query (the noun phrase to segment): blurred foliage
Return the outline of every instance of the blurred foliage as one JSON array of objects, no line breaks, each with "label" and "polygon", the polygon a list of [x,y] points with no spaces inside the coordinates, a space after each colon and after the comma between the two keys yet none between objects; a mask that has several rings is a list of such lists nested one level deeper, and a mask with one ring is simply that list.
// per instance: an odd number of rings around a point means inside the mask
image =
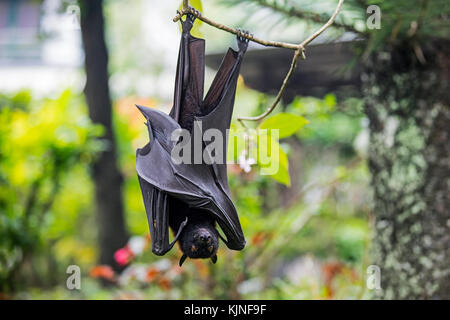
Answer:
[{"label": "blurred foliage", "polygon": [[[120,166],[124,177],[123,195],[128,229],[133,236],[126,247],[117,252],[116,259],[124,264],[124,270],[118,274],[106,266],[97,266],[97,232],[92,195],[93,188],[90,176],[90,164],[98,151],[108,147],[99,140],[102,130],[90,122],[82,95],[65,92],[56,99],[35,100],[28,91],[0,98],[0,292],[20,298],[77,299],[239,299],[291,299],[364,298],[366,258],[369,244],[368,171],[358,143],[366,130],[360,99],[338,101],[332,93],[322,99],[302,97],[279,107],[262,123],[248,132],[236,121],[232,123],[230,136],[236,136],[236,144],[230,147],[229,184],[247,241],[246,249],[237,253],[220,246],[217,265],[201,260],[188,260],[181,269],[177,266],[181,253],[176,247],[164,257],[156,257],[149,248],[148,226],[135,168],[135,150],[147,142],[148,134],[142,117],[134,104],[158,107],[158,101],[134,96],[137,81],[147,85],[144,75],[133,73],[131,78],[137,78],[125,90],[128,96],[114,101],[113,120]],[[132,65],[153,75],[161,73],[163,52],[128,49],[139,46],[142,36],[136,34],[141,19],[118,19],[124,16],[137,16],[140,6],[129,6],[111,0],[106,8],[106,18],[118,22],[108,24],[109,43],[111,51],[112,91],[119,75]],[[248,89],[240,77],[236,100],[235,115],[260,114],[272,98]],[[66,289],[66,267],[72,264],[80,265],[82,271],[81,290]],[[272,164],[281,168],[274,174],[265,174]],[[279,141],[266,132],[279,129]],[[259,149],[267,149],[268,158],[260,159]],[[121,33],[114,43],[112,36]],[[105,280],[113,285],[103,286]]]},{"label": "blurred foliage", "polygon": [[[292,186],[289,190],[270,176],[261,174],[258,163],[245,172],[238,160],[229,166],[229,184],[248,243],[244,251],[236,252],[220,246],[217,265],[201,260],[189,260],[182,268],[178,267],[180,252],[174,249],[163,258],[153,255],[149,247],[148,226],[134,167],[135,149],[145,144],[148,139],[143,120],[133,103],[156,107],[155,100],[129,97],[114,102],[114,123],[122,171],[125,178],[124,194],[127,224],[133,238],[116,256],[124,265],[124,272],[116,273],[107,266],[96,266],[96,232],[89,165],[98,150],[106,147],[97,138],[103,130],[90,124],[82,98],[66,91],[56,100],[34,101],[29,93],[22,92],[14,96],[1,96],[1,179],[7,183],[1,185],[1,240],[2,286],[6,293],[12,288],[18,298],[83,299],[183,299],[237,298],[242,299],[289,299],[364,298],[366,256],[369,240],[367,185],[368,175],[364,160],[359,157],[353,146],[355,138],[363,128],[359,100],[336,101],[335,95],[328,95],[321,99],[300,97],[277,111],[256,129],[280,129],[282,138],[277,144],[289,161]],[[66,269],[69,264],[80,265],[82,272],[81,290],[71,291],[65,288]],[[36,182],[38,187],[28,218],[25,210]],[[232,127],[241,141],[244,133],[239,123],[233,122]],[[111,282],[113,286],[104,287],[98,278]],[[240,91],[250,91],[241,85]]]},{"label": "blurred foliage", "polygon": [[[375,50],[386,44],[401,43],[406,39],[416,41],[421,45],[425,45],[431,39],[449,39],[449,19],[450,9],[446,0],[399,0],[395,1],[381,0],[346,0],[335,24],[340,30],[351,31],[364,38],[371,39],[367,44],[367,51]],[[248,12],[256,13],[258,9],[267,8],[283,17],[280,21],[291,21],[292,23],[309,22],[315,25],[324,23],[328,20],[335,8],[337,1],[329,1],[314,2],[302,0],[292,0],[288,1],[282,0],[228,0],[222,2],[230,6],[245,5]],[[368,19],[375,11],[367,9],[372,5],[376,5],[380,9],[382,25],[380,29],[369,29],[366,23]]]},{"label": "blurred foliage", "polygon": [[[82,103],[67,90],[55,100],[34,101],[29,92],[24,91],[12,96],[0,95],[0,264],[0,288],[6,287],[26,261],[37,251],[43,249],[59,237],[77,233],[76,222],[85,204],[85,197],[89,197],[89,182],[82,169],[83,165],[91,162],[96,153],[104,147],[101,142],[95,139],[102,133],[102,128],[91,124]],[[60,251],[62,258],[69,247],[78,250],[81,258],[91,256],[88,260],[92,263],[93,253],[89,250],[84,250],[77,242],[77,238],[73,237],[70,241],[59,243],[55,249]],[[82,175],[77,179],[71,179],[75,175]]]},{"label": "blurred foliage", "polygon": [[[327,39],[336,39],[342,36],[343,31],[352,32],[356,38],[367,40],[358,42],[356,53],[365,59],[374,51],[382,50],[389,46],[404,46],[407,42],[419,57],[421,48],[428,46],[430,41],[442,40],[446,41],[450,35],[449,23],[450,8],[447,0],[399,0],[395,1],[377,0],[345,0],[341,11],[336,19],[333,28],[327,31]],[[223,0],[218,1],[228,6],[236,6],[241,5],[249,15],[258,15],[260,11],[266,10],[278,17],[278,23],[301,25],[305,24],[310,28],[311,32],[327,21],[331,16],[336,7],[337,1],[331,0],[316,2],[301,0]],[[369,27],[376,20],[374,14],[379,14],[380,26],[375,28]]]}]

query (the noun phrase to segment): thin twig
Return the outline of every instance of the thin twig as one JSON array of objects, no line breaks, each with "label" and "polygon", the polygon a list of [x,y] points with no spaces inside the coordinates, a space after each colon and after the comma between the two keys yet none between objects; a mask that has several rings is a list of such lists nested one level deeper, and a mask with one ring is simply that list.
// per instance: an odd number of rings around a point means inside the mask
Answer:
[{"label": "thin twig", "polygon": [[242,121],[257,121],[261,120],[271,113],[278,104],[288,83],[288,82],[294,71],[299,57],[304,51],[299,49],[295,52],[295,53],[292,60],[290,68],[283,81],[283,83],[275,99],[275,100],[269,108],[263,113],[258,116],[252,117],[240,117],[237,119],[241,124],[245,123]]},{"label": "thin twig", "polygon": [[344,2],[344,0],[339,0],[339,2],[333,14],[327,22],[320,28],[308,38],[302,42],[299,46],[299,48],[304,47],[306,47],[310,42],[316,38],[328,28],[332,25],[341,9],[342,6]]}]

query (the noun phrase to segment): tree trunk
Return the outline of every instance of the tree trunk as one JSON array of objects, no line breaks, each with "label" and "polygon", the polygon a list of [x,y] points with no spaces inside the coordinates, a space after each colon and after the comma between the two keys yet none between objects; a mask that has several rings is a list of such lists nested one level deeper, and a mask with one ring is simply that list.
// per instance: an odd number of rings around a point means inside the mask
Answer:
[{"label": "tree trunk", "polygon": [[81,30],[85,56],[86,83],[84,91],[89,109],[89,115],[93,122],[102,125],[106,131],[102,139],[107,141],[108,149],[100,154],[93,167],[93,176],[95,184],[97,210],[98,216],[100,251],[100,263],[117,267],[113,256],[115,251],[125,245],[128,238],[123,215],[123,207],[121,191],[122,177],[117,165],[115,144],[112,126],[112,112],[111,101],[109,93],[107,63],[108,65],[108,55],[104,37],[104,20],[101,0],[84,0],[80,2],[81,12]]},{"label": "tree trunk", "polygon": [[363,77],[363,85],[366,113],[370,121],[371,135],[370,139],[369,162],[374,192],[374,206],[375,224],[373,248],[373,263],[381,268],[381,290],[374,290],[374,297],[384,299],[450,299],[450,112],[449,106],[450,48],[448,43],[434,43],[423,49],[425,62],[419,62],[420,52],[418,47],[406,45],[376,53],[368,62]]}]

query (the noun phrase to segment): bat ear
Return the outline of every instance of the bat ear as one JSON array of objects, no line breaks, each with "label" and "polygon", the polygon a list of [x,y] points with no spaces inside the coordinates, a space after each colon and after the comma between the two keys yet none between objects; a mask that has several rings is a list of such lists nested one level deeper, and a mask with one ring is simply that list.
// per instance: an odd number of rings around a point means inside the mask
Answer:
[{"label": "bat ear", "polygon": [[213,255],[215,256],[211,257],[211,261],[213,262],[214,265],[217,261],[217,255]]},{"label": "bat ear", "polygon": [[181,267],[185,260],[186,260],[187,256],[186,254],[183,254],[181,258],[180,257],[179,266]]}]

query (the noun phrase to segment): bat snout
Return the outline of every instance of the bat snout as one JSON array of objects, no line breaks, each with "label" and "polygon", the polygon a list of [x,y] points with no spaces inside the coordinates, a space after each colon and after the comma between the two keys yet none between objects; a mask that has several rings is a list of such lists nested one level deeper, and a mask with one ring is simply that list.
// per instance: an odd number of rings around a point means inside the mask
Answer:
[{"label": "bat snout", "polygon": [[200,241],[204,243],[210,244],[212,240],[212,238],[210,234],[204,234],[200,235]]}]

